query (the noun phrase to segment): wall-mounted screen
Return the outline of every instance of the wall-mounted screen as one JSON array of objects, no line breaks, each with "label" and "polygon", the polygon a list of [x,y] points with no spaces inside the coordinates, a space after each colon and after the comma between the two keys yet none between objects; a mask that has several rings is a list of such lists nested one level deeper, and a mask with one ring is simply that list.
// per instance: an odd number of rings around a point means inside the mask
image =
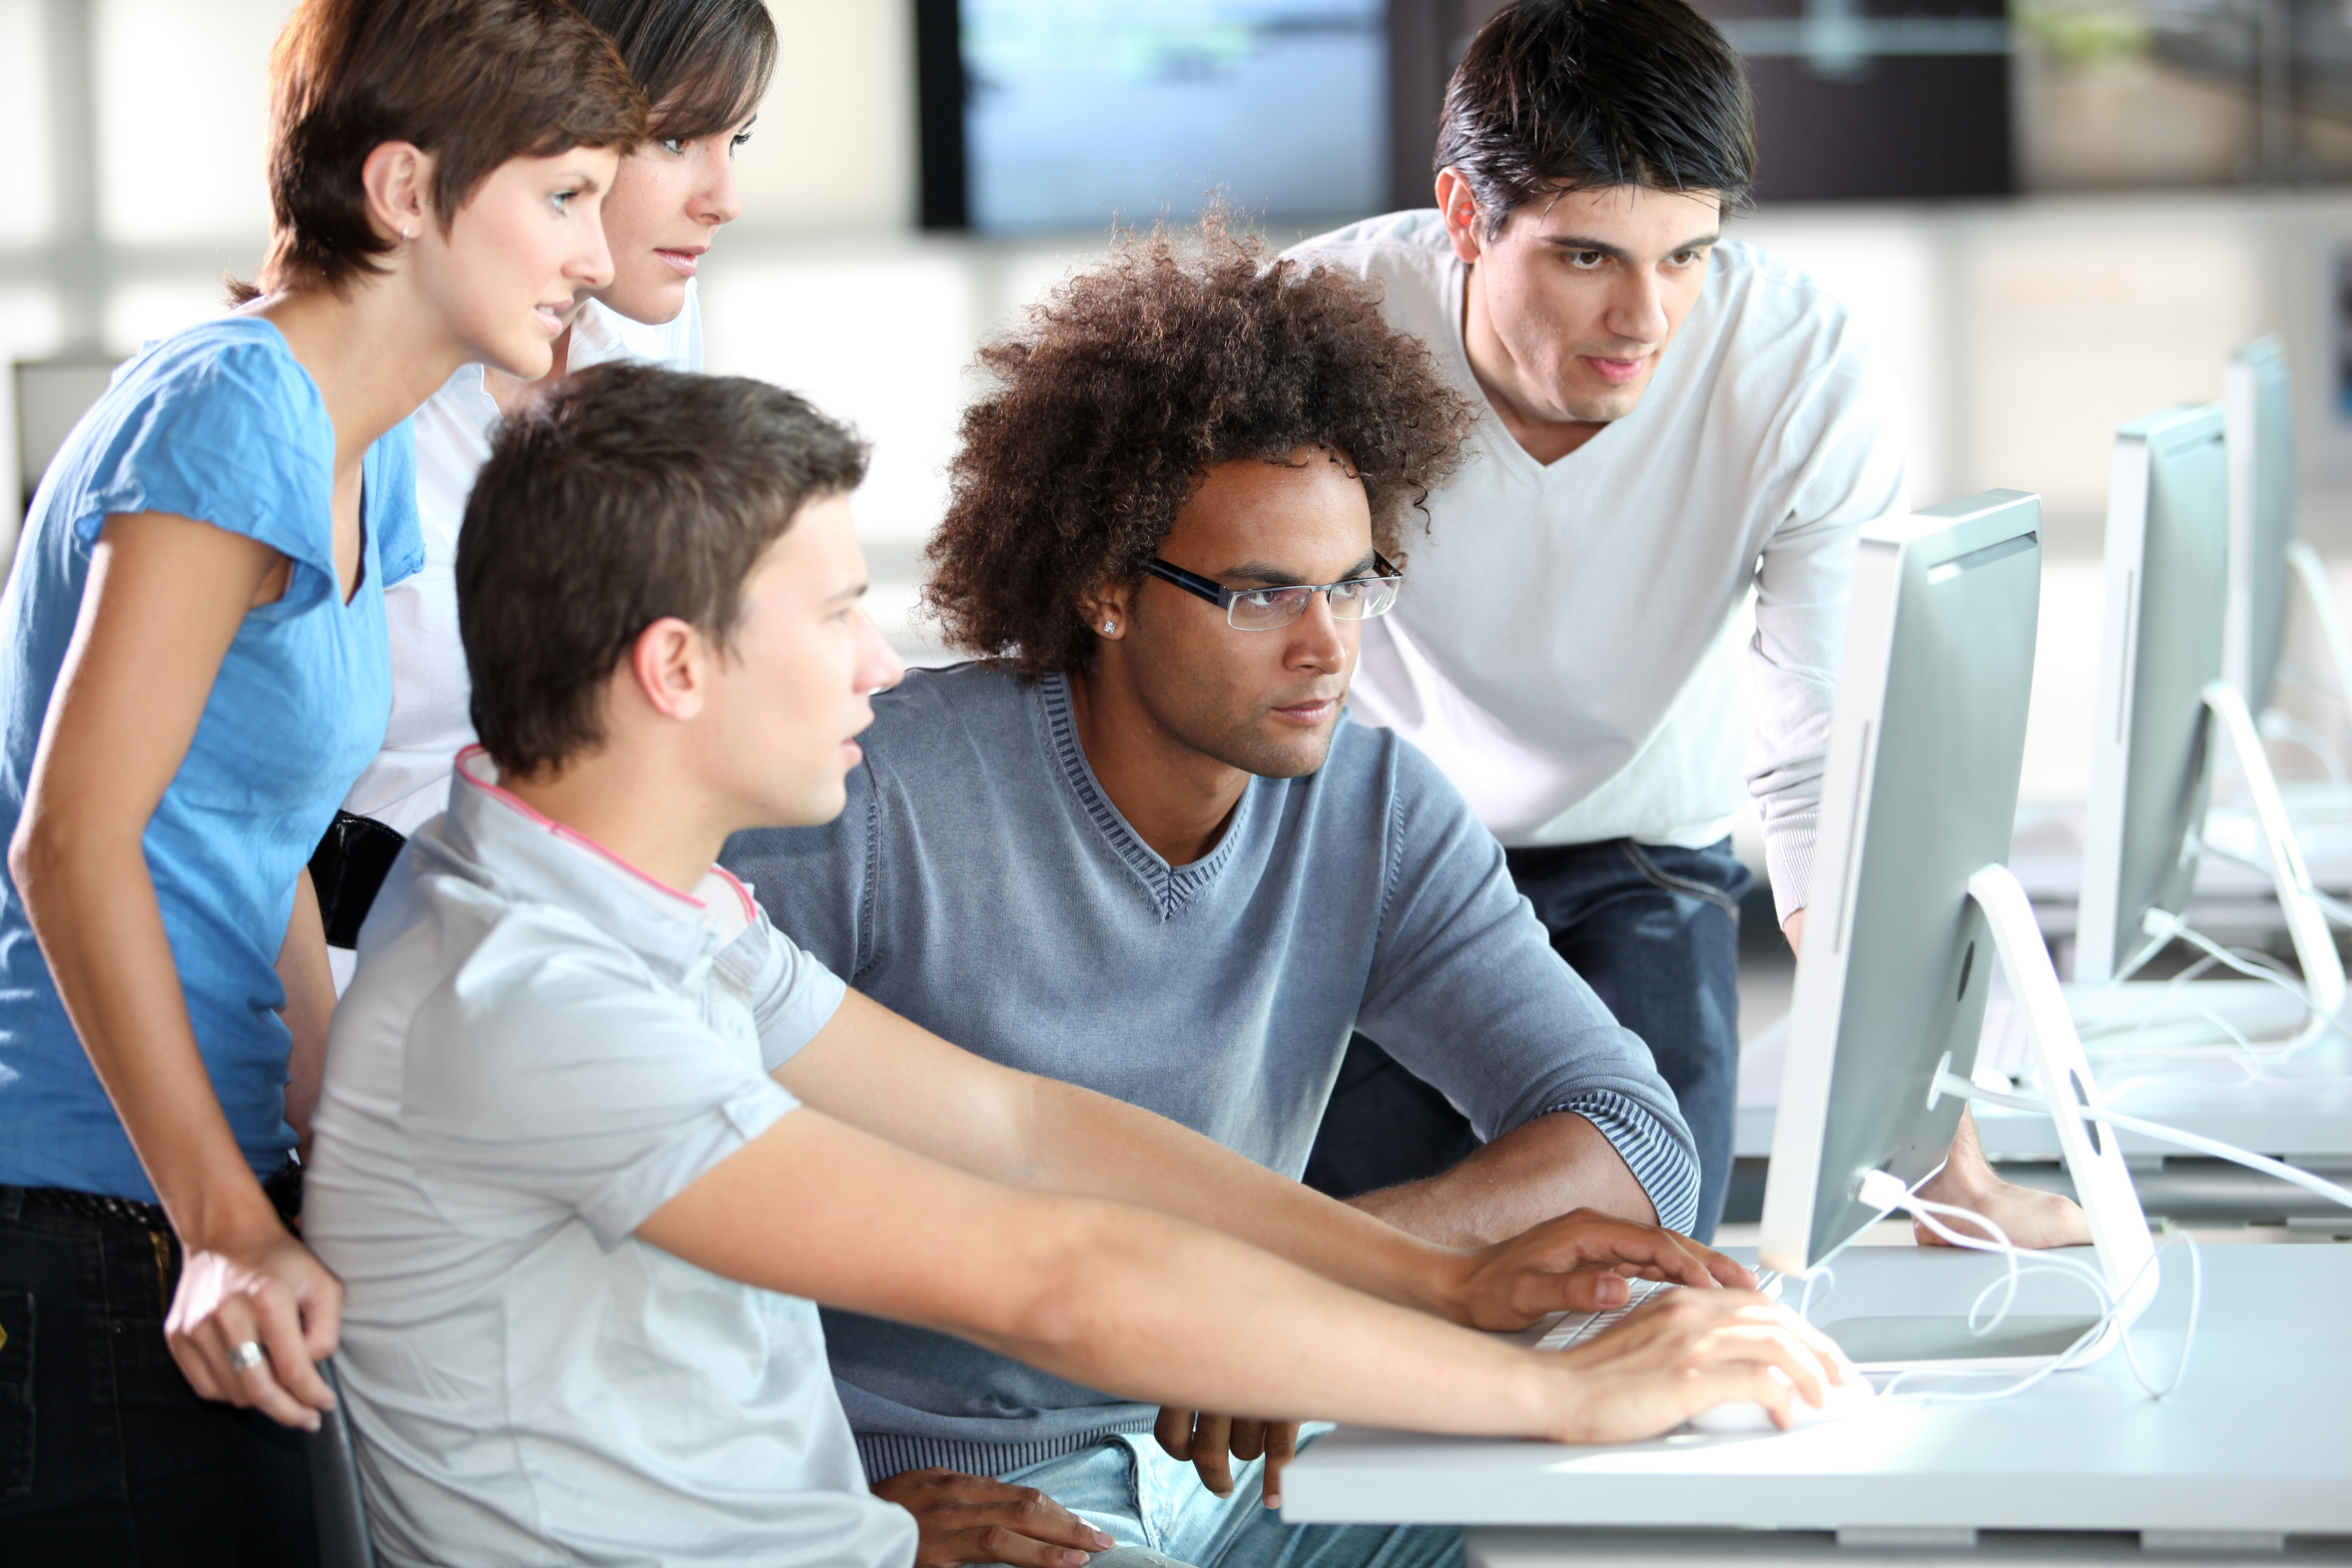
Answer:
[{"label": "wall-mounted screen", "polygon": [[[1099,229],[1111,222],[1190,217],[1215,190],[1244,212],[1273,219],[1343,220],[1377,213],[1389,207],[1389,38],[1386,0],[961,0],[922,6],[926,123],[962,101],[959,127],[925,126],[925,223],[995,234]],[[937,32],[952,19],[953,75],[939,83],[949,63]]]}]

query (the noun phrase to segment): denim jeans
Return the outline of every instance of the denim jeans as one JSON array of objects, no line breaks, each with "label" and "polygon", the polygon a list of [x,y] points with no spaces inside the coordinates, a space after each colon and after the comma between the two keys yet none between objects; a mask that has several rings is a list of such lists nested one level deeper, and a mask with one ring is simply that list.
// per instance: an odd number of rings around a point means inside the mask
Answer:
[{"label": "denim jeans", "polygon": [[[1586,980],[1621,1023],[1645,1040],[1694,1137],[1702,1167],[1695,1237],[1710,1240],[1720,1219],[1731,1171],[1738,1060],[1738,904],[1754,880],[1725,840],[1697,849],[1619,841],[1506,851],[1510,872],[1552,937],[1553,948]],[[1439,1095],[1360,1036],[1352,1042],[1307,1169],[1308,1184],[1342,1198],[1439,1174],[1476,1147],[1467,1122]]]},{"label": "denim jeans", "polygon": [[[1451,1526],[1287,1525],[1261,1502],[1263,1460],[1233,1461],[1234,1492],[1221,1500],[1203,1486],[1191,1464],[1170,1458],[1149,1433],[1114,1436],[1083,1450],[1021,1469],[1001,1478],[1011,1483],[1036,1488],[1125,1547],[1143,1547],[1195,1568],[1462,1568],[1460,1532]],[[1302,1430],[1302,1447],[1331,1428],[1319,1424]]]},{"label": "denim jeans", "polygon": [[197,1397],[167,1349],[162,1323],[180,1273],[180,1253],[168,1226],[62,1212],[26,1189],[0,1187],[0,1561],[43,1565],[199,1565],[203,1568],[259,1568],[316,1563],[316,1544],[303,1436],[258,1413]]}]

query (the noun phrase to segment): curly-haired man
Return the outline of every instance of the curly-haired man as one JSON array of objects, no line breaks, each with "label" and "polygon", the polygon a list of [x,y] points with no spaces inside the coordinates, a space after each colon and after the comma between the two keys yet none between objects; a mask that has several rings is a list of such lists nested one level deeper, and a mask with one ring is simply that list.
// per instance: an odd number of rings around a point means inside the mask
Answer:
[{"label": "curly-haired man", "polygon": [[[1353,1027],[1360,1023],[1468,1113],[1486,1145],[1453,1172],[1361,1205],[1429,1241],[1479,1246],[1580,1206],[1687,1229],[1697,1197],[1689,1136],[1647,1054],[1558,956],[1510,881],[1501,850],[1456,789],[1410,744],[1344,714],[1362,623],[1394,604],[1416,507],[1455,467],[1468,412],[1415,339],[1383,322],[1374,292],[1336,272],[1276,261],[1212,224],[1197,249],[1152,235],[1054,292],[1022,331],[983,350],[996,387],[967,412],[927,599],[955,643],[987,658],[943,671],[917,671],[880,698],[843,816],[825,828],[739,833],[724,855],[786,932],[876,1000],[988,1059],[1139,1103],[1295,1179],[1303,1168]],[[1150,1445],[1153,1411],[942,1334],[839,1311],[827,1316],[828,1350],[871,1478],[918,1511],[933,1496],[979,1511],[1033,1486],[1116,1538],[1199,1564],[1453,1561],[1452,1532],[1322,1532],[1304,1541],[1269,1510],[1278,1486],[1249,1460],[1288,1457],[1293,1430],[1170,1408]]]}]

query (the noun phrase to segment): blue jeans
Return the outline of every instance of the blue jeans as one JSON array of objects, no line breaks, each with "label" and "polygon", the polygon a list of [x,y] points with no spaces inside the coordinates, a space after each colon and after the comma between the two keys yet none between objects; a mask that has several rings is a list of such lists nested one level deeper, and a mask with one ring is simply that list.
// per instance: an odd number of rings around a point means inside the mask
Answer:
[{"label": "blue jeans", "polygon": [[[1553,948],[1586,980],[1621,1023],[1645,1040],[1694,1137],[1702,1168],[1695,1238],[1710,1240],[1719,1222],[1731,1171],[1738,1060],[1738,907],[1754,880],[1725,839],[1700,849],[1641,844],[1628,840],[1506,851],[1511,876],[1551,935]],[[1439,1174],[1477,1146],[1467,1122],[1439,1095],[1359,1035],[1352,1043],[1306,1171],[1309,1185],[1342,1198]]]},{"label": "blue jeans", "polygon": [[[1170,1458],[1149,1433],[1114,1436],[1088,1448],[1002,1476],[1007,1482],[1036,1488],[1125,1547],[1141,1546],[1196,1568],[1462,1568],[1460,1531],[1447,1526],[1287,1525],[1261,1501],[1263,1461],[1233,1462],[1234,1492],[1221,1500],[1202,1484],[1191,1464]],[[1302,1432],[1302,1446],[1331,1428],[1313,1425]]]},{"label": "blue jeans", "polygon": [[298,1568],[316,1563],[316,1540],[303,1436],[256,1412],[198,1397],[169,1353],[162,1323],[180,1273],[180,1249],[159,1213],[151,1224],[63,1212],[32,1190],[0,1186],[0,1563],[54,1566],[202,1565],[206,1568]]}]

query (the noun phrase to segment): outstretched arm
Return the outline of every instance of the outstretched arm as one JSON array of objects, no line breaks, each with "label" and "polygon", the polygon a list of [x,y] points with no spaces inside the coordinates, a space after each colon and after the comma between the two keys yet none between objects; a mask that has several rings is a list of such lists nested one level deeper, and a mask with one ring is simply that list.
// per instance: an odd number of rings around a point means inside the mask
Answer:
[{"label": "outstretched arm", "polygon": [[1753,1285],[1747,1270],[1680,1237],[1587,1214],[1568,1216],[1518,1239],[1472,1252],[1432,1244],[1284,1178],[1165,1118],[1076,1086],[1013,1071],[962,1051],[852,990],[830,1024],[774,1075],[804,1103],[907,1150],[1006,1186],[1134,1204],[1219,1230],[1333,1281],[1389,1302],[1491,1329],[1521,1326],[1548,1311],[1599,1307],[1602,1278],[1620,1270],[1702,1287]]},{"label": "outstretched arm", "polygon": [[656,1212],[636,1234],[700,1267],[753,1285],[954,1333],[1063,1377],[1146,1400],[1273,1415],[1297,1410],[1364,1424],[1580,1441],[1626,1440],[1654,1434],[1726,1399],[1757,1399],[1785,1420],[1798,1396],[1819,1403],[1826,1383],[1854,1376],[1828,1341],[1791,1315],[1745,1292],[1684,1291],[1583,1350],[1555,1356],[1519,1349],[1354,1293],[1235,1241],[1160,1213],[1088,1199],[1016,1191],[937,1165],[806,1106],[783,1117]]}]

